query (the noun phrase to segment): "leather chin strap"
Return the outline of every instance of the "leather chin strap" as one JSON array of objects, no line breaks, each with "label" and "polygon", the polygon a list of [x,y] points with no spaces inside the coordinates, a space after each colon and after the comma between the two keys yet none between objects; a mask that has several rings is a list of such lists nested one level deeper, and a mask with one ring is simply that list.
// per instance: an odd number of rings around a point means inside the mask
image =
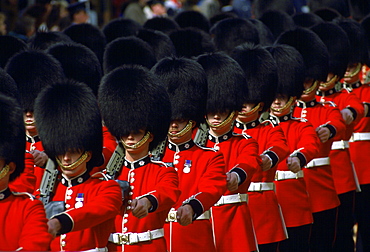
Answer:
[{"label": "leather chin strap", "polygon": [[254,107],[254,108],[247,112],[239,112],[239,115],[248,116],[252,115],[261,107],[261,103],[258,103],[258,105]]},{"label": "leather chin strap", "polygon": [[228,124],[232,121],[235,114],[235,111],[232,111],[230,114],[224,121],[217,125],[211,124],[208,120],[207,118],[206,121],[207,123],[210,127],[215,128],[221,128]]},{"label": "leather chin strap", "polygon": [[4,166],[0,172],[0,180],[5,177],[8,173],[10,169],[10,168],[8,164]]},{"label": "leather chin strap", "polygon": [[360,63],[358,63],[355,70],[350,74],[349,75],[345,75],[344,78],[352,78],[357,75],[360,71],[362,67],[362,64]]},{"label": "leather chin strap", "polygon": [[75,162],[69,165],[66,166],[65,167],[57,157],[56,160],[59,166],[64,170],[71,171],[75,169],[83,163],[88,157],[88,152],[85,151]]},{"label": "leather chin strap", "polygon": [[287,108],[291,106],[294,100],[295,99],[291,96],[288,101],[282,108],[276,109],[271,106],[271,108],[270,106],[271,111],[280,113],[281,112],[285,110]]},{"label": "leather chin strap", "polygon": [[125,149],[137,149],[139,148],[147,142],[150,136],[150,132],[148,130],[147,132],[140,141],[139,140],[136,144],[132,145],[128,145],[124,142],[122,138],[120,139],[122,140],[120,140],[123,145]]},{"label": "leather chin strap", "polygon": [[168,131],[168,136],[173,137],[181,137],[183,136],[193,128],[193,122],[194,121],[190,120],[189,121],[185,127],[180,131],[174,134],[173,134],[169,132]]}]

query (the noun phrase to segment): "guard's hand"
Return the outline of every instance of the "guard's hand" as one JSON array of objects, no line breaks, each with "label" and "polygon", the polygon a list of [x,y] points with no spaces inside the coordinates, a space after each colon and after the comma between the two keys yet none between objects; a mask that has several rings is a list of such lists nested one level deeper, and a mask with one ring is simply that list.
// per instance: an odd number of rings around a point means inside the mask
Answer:
[{"label": "guard's hand", "polygon": [[233,173],[235,172],[229,173],[230,172],[226,173],[227,177],[226,179],[227,183],[227,186],[228,190],[232,192],[232,191],[236,191],[238,188],[238,178],[237,174]]},{"label": "guard's hand", "polygon": [[192,205],[186,204],[186,205],[179,207],[177,211],[177,220],[181,226],[186,226],[192,223],[192,219],[194,215],[194,212],[191,206]]},{"label": "guard's hand", "polygon": [[322,143],[324,143],[329,139],[330,135],[330,130],[326,127],[317,127],[316,130],[317,135]]},{"label": "guard's hand", "polygon": [[292,172],[296,173],[300,171],[301,169],[300,165],[300,161],[298,157],[288,157],[287,159],[287,163],[288,167]]},{"label": "guard's hand", "polygon": [[266,156],[267,155],[261,154],[260,156],[262,160],[262,164],[261,165],[262,171],[266,171],[270,169],[272,165],[272,163],[271,159]]},{"label": "guard's hand", "polygon": [[364,116],[366,116],[368,114],[369,108],[368,104],[365,103],[364,106]]},{"label": "guard's hand", "polygon": [[138,199],[133,199],[131,205],[132,210],[132,214],[136,217],[140,219],[146,217],[148,214],[149,209],[153,206],[152,205],[150,201],[145,197]]},{"label": "guard's hand", "polygon": [[31,152],[29,153],[33,155],[35,165],[39,167],[44,167],[44,166],[46,163],[48,159],[48,157],[45,153],[44,151],[35,150],[31,150],[33,151],[29,151]]},{"label": "guard's hand", "polygon": [[354,120],[352,112],[348,108],[344,108],[344,109],[340,111],[344,120],[347,125],[351,124],[353,121]]},{"label": "guard's hand", "polygon": [[52,218],[54,219],[50,219],[47,223],[48,227],[48,232],[55,238],[61,229],[61,224],[57,218]]}]

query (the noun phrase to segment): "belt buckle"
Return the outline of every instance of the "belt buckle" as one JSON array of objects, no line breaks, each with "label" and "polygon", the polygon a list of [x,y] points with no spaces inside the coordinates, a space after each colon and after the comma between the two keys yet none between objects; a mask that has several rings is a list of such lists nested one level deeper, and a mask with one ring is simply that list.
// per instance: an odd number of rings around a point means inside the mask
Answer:
[{"label": "belt buckle", "polygon": [[178,212],[174,211],[169,213],[167,218],[168,220],[168,221],[172,222],[176,222],[177,220],[176,216],[177,218],[177,213]]},{"label": "belt buckle", "polygon": [[241,194],[240,193],[236,194],[238,195],[238,203],[241,203],[242,201]]},{"label": "belt buckle", "polygon": [[147,231],[149,237],[149,241],[153,240],[152,239],[152,234],[150,230]]},{"label": "belt buckle", "polygon": [[342,140],[340,141],[341,145],[341,149],[343,149],[343,150],[347,148],[345,148],[345,144],[344,140]]},{"label": "belt buckle", "polygon": [[130,233],[122,233],[124,234],[119,234],[118,237],[119,243],[125,245],[129,245],[130,243]]}]

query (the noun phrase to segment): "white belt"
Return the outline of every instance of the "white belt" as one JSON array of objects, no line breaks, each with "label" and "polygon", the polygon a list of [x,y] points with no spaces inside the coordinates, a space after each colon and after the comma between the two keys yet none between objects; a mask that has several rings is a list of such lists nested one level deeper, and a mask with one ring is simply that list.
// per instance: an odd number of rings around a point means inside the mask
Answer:
[{"label": "white belt", "polygon": [[214,206],[221,206],[226,204],[230,204],[246,202],[247,204],[248,200],[248,196],[247,194],[243,194],[237,193],[239,194],[228,195],[222,196],[219,200]]},{"label": "white belt", "polygon": [[370,139],[370,133],[368,132],[356,132],[355,134],[354,132],[350,140],[351,142],[360,141],[369,141]]},{"label": "white belt", "polygon": [[275,174],[275,180],[277,181],[290,179],[294,179],[303,178],[304,176],[304,174],[302,170],[301,170],[296,173],[291,172],[293,171],[285,171],[277,170]]},{"label": "white belt", "polygon": [[[177,211],[172,209],[171,209],[168,214],[167,219],[166,217],[166,222],[177,222]],[[197,220],[209,220],[211,217],[210,211],[208,210],[206,211],[202,214],[195,219]]]},{"label": "white belt", "polygon": [[325,157],[321,158],[316,158],[310,161],[305,167],[305,168],[309,168],[321,166],[330,165],[330,158],[328,157]]},{"label": "white belt", "polygon": [[98,248],[82,251],[85,252],[108,252],[108,250],[105,246],[104,248]]},{"label": "white belt", "polygon": [[109,239],[110,242],[120,245],[130,245],[135,244],[141,242],[149,241],[160,238],[164,236],[164,229],[162,228],[145,232],[141,233],[111,233]]},{"label": "white belt", "polygon": [[334,141],[332,144],[331,148],[332,150],[345,149],[349,148],[349,141],[346,141],[342,140],[340,141]]},{"label": "white belt", "polygon": [[251,182],[251,183],[248,189],[248,192],[252,192],[269,191],[274,191],[275,189],[275,184],[272,182]]}]

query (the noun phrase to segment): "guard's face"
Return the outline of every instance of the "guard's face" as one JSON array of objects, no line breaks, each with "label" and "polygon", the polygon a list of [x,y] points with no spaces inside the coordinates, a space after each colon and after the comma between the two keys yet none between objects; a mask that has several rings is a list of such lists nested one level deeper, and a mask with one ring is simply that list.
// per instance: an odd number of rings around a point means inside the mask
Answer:
[{"label": "guard's face", "polygon": [[33,136],[37,135],[37,132],[35,124],[34,113],[30,111],[27,111],[23,113],[24,121],[26,132],[28,135]]},{"label": "guard's face", "polygon": [[[273,102],[271,106],[272,109],[275,109],[270,111],[272,112],[271,113],[276,116],[279,116],[277,117],[283,116],[289,113],[292,105],[289,106],[288,101],[289,101],[289,97],[285,95],[278,95]],[[273,111],[275,110],[279,110],[280,111]]]},{"label": "guard's face", "polygon": [[[206,116],[207,122],[210,128],[210,132],[215,135],[217,136],[221,136],[229,132],[233,123],[237,116],[236,112],[233,117],[232,114],[233,112],[225,111],[227,112],[208,113]],[[223,121],[228,120],[225,122]]]},{"label": "guard's face", "polygon": [[[238,115],[238,120],[244,123],[246,123],[257,120],[259,116],[260,110],[261,112],[263,108],[263,104],[247,103],[243,105],[242,109]],[[260,107],[257,109],[255,109],[257,105],[258,106]],[[254,113],[253,111],[254,109]]]},{"label": "guard's face", "polygon": [[64,175],[65,175],[69,178],[72,178],[78,176],[84,172],[87,168],[86,169],[86,164],[91,158],[91,152],[77,151],[69,151],[62,155],[58,155],[56,160],[60,163],[60,167]]},{"label": "guard's face", "polygon": [[194,126],[194,125],[188,130],[182,134],[179,132],[183,131],[188,124],[189,122],[189,120],[175,120],[171,121],[168,133],[169,133],[168,136],[172,143],[179,144],[186,142],[190,140],[192,135],[192,129]]},{"label": "guard's face", "polygon": [[357,63],[353,63],[355,64],[349,64],[347,67],[345,75],[343,79],[346,83],[352,84],[358,81],[359,81],[359,77],[361,73],[358,68],[361,66]]}]

